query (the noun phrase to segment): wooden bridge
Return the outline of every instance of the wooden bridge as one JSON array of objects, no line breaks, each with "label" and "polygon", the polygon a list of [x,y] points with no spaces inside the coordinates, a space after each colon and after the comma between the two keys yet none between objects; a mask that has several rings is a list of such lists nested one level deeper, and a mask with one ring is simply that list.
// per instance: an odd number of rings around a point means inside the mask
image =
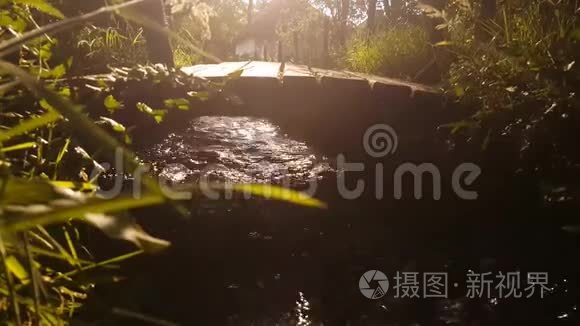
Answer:
[{"label": "wooden bridge", "polygon": [[211,105],[211,114],[252,115],[265,117],[274,120],[289,132],[315,142],[320,146],[341,148],[360,147],[362,136],[368,127],[378,123],[386,123],[395,128],[400,136],[412,143],[419,139],[432,139],[435,128],[438,124],[449,121],[449,111],[444,109],[443,98],[437,89],[427,86],[394,79],[346,71],[339,71],[322,69],[288,63],[251,61],[247,62],[226,62],[218,64],[205,64],[182,68],[187,74],[214,80],[228,80],[226,89],[239,96],[241,104],[219,103]]}]

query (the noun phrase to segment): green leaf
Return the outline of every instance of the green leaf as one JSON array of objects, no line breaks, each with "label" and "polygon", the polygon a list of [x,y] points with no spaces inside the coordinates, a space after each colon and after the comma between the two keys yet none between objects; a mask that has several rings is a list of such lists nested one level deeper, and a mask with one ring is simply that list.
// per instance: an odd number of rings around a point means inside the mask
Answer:
[{"label": "green leaf", "polygon": [[0,205],[4,206],[9,205],[27,205],[46,202],[59,197],[54,188],[54,187],[44,180],[36,179],[31,180],[19,178],[11,178],[7,179],[1,179],[0,184],[4,189],[3,196],[0,197]]},{"label": "green leaf", "polygon": [[137,109],[142,112],[146,113],[151,114],[153,113],[153,109],[146,104],[141,102],[138,102],[136,105]]},{"label": "green leaf", "polygon": [[26,21],[19,17],[15,18],[12,18],[9,11],[5,10],[1,10],[3,11],[0,11],[0,27],[7,27],[12,29],[17,32],[21,33],[25,31],[27,26],[27,25]]},{"label": "green leaf", "polygon": [[55,165],[59,165],[64,156],[68,151],[68,147],[69,147],[71,141],[68,137],[65,141],[65,143],[59,152],[55,161]]},{"label": "green leaf", "polygon": [[60,78],[66,74],[66,67],[64,64],[60,64],[52,69],[51,72],[51,76],[56,79]]},{"label": "green leaf", "polygon": [[63,19],[64,17],[63,13],[59,10],[46,1],[44,0],[13,0],[14,3],[19,4],[27,5],[40,11],[44,13],[60,19]]},{"label": "green leaf", "polygon": [[66,228],[66,227],[63,226],[63,230],[68,247],[69,247],[70,255],[72,257],[73,261],[77,262],[77,265],[80,266],[80,264],[78,264],[78,255],[70,234]]},{"label": "green leaf", "polygon": [[113,95],[109,95],[105,98],[104,103],[104,105],[107,109],[111,113],[119,109],[123,106],[122,102],[121,102],[116,99],[115,99]]},{"label": "green leaf", "polygon": [[6,265],[11,273],[15,275],[23,284],[27,284],[29,281],[29,275],[26,269],[19,261],[16,257],[12,256],[8,256],[6,259]]},{"label": "green leaf", "polygon": [[58,91],[58,94],[65,97],[70,98],[71,96],[71,91],[70,87],[64,87]]},{"label": "green leaf", "polygon": [[23,143],[7,147],[4,147],[0,149],[0,152],[4,153],[14,151],[25,149],[34,148],[37,146],[36,142],[27,142]]},{"label": "green leaf", "polygon": [[161,123],[163,120],[167,111],[165,110],[154,110],[146,104],[139,101],[136,105],[137,109],[142,112],[146,113],[153,117],[157,123]]},{"label": "green leaf", "polygon": [[40,107],[48,111],[55,111],[55,110],[45,99],[41,99],[39,102]]},{"label": "green leaf", "polygon": [[228,80],[235,80],[240,79],[244,71],[244,69],[238,69],[228,74],[227,77]]},{"label": "green leaf", "polygon": [[16,126],[6,131],[0,131],[0,142],[4,142],[16,136],[22,135],[27,133],[33,130],[47,125],[56,121],[60,119],[61,117],[59,113],[52,110],[44,114],[35,118],[28,119],[21,122]]},{"label": "green leaf", "polygon": [[190,108],[189,102],[187,99],[181,98],[178,98],[174,99],[167,99],[164,101],[164,105],[168,108],[176,108],[180,110],[189,110]]},{"label": "green leaf", "polygon": [[325,203],[319,200],[300,192],[278,186],[263,184],[242,184],[238,185],[234,185],[231,189],[237,192],[259,196],[268,199],[290,202],[296,205],[319,208],[325,208],[327,207]]},{"label": "green leaf", "polygon": [[120,133],[124,133],[126,130],[125,126],[112,119],[105,117],[100,117],[100,121],[97,123],[103,123],[108,125],[115,131]]},{"label": "green leaf", "polygon": [[71,189],[81,191],[92,191],[97,190],[97,186],[95,184],[84,182],[61,181],[60,181],[56,180],[58,181],[50,181],[50,185],[51,184],[56,187],[63,188]]},{"label": "green leaf", "polygon": [[[47,61],[51,59],[52,57],[52,51],[53,43],[51,42],[46,42],[40,47],[39,54],[40,59],[43,60]],[[50,75],[50,72],[47,72],[47,75]]]},{"label": "green leaf", "polygon": [[121,197],[107,200],[95,198],[91,198],[80,204],[72,206],[64,206],[49,207],[43,211],[37,214],[27,213],[17,219],[11,218],[0,227],[0,230],[8,232],[17,232],[27,230],[38,225],[46,225],[65,222],[70,219],[82,217],[89,213],[105,213],[121,211],[135,208],[160,204],[165,202],[164,196],[159,195],[145,195],[140,198]]}]

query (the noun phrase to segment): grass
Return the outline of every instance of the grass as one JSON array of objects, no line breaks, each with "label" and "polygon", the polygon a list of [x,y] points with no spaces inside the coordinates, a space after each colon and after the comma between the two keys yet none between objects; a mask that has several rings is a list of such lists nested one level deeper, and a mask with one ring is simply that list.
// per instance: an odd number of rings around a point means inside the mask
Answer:
[{"label": "grass", "polygon": [[353,38],[347,48],[345,60],[348,68],[355,71],[411,79],[426,65],[430,58],[430,48],[426,32],[422,28],[410,25],[397,25],[376,34],[370,35],[365,31],[360,33]]},{"label": "grass", "polygon": [[[34,324],[53,325],[67,325],[88,294],[94,281],[84,275],[88,270],[106,274],[107,269],[135,256],[165,249],[170,243],[146,234],[127,213],[132,208],[168,204],[183,212],[181,205],[164,196],[156,180],[147,175],[140,179],[146,191],[139,198],[124,194],[109,200],[97,197],[97,175],[90,178],[85,171],[91,167],[103,171],[95,157],[120,152],[126,168],[132,172],[142,164],[125,144],[127,129],[110,117],[102,117],[98,122],[91,118],[91,111],[133,110],[137,113],[151,114],[160,123],[166,111],[191,109],[199,95],[205,97],[217,91],[218,87],[165,68],[144,66],[116,69],[104,79],[96,80],[94,85],[82,84],[82,90],[92,92],[101,104],[97,107],[88,107],[79,104],[79,87],[73,83],[83,78],[63,79],[69,66],[68,62],[54,64],[51,53],[55,33],[87,24],[91,19],[120,11],[141,1],[135,0],[97,10],[80,16],[63,19],[29,31],[23,31],[14,37],[0,42],[0,88],[3,93],[0,103],[0,253],[3,263],[0,272],[0,293],[9,300],[0,306],[0,323],[16,325]],[[193,94],[186,99],[167,98],[165,110],[152,110],[145,102],[130,108],[111,94],[112,85],[150,78],[153,84],[181,85],[183,92]],[[94,226],[110,237],[132,242],[138,250],[102,261],[96,261],[80,248],[78,227],[81,222]],[[323,207],[321,202],[289,190],[260,185],[235,186],[237,191],[312,207]],[[108,28],[99,37],[105,47],[119,47],[125,42],[138,42],[139,33],[131,40]],[[56,8],[41,0],[29,1],[21,0],[21,5],[32,5],[53,17],[62,18]],[[1,59],[19,52],[21,65]],[[124,12],[125,17],[142,22],[138,16]],[[154,26],[170,36],[179,37],[159,26]],[[199,185],[187,185],[195,195]],[[112,127],[112,132],[105,131],[104,126]],[[193,44],[188,49],[197,49]]]}]

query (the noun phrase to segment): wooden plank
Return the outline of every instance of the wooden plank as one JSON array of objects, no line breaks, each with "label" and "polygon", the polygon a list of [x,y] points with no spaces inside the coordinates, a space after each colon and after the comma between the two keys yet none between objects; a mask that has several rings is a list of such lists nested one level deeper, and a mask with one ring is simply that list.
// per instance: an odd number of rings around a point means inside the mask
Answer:
[{"label": "wooden plank", "polygon": [[204,64],[187,67],[182,68],[181,70],[186,73],[197,77],[208,78],[223,78],[249,64],[246,60],[245,62],[225,62],[217,64]]},{"label": "wooden plank", "polygon": [[274,78],[278,79],[281,63],[275,62],[256,61],[252,61],[247,64],[243,69],[242,77],[265,78]]},{"label": "wooden plank", "polygon": [[345,71],[340,71],[325,69],[315,68],[311,68],[314,73],[322,78],[344,79],[362,81],[367,79]]},{"label": "wooden plank", "polygon": [[204,64],[181,68],[185,73],[199,77],[208,78],[224,78],[236,71],[242,69],[242,78],[266,78],[270,79],[279,78],[282,74],[282,79],[286,78],[288,82],[297,82],[309,84],[313,80],[318,80],[324,85],[332,87],[338,86],[342,89],[347,89],[351,87],[354,89],[360,89],[366,87],[370,87],[374,92],[385,93],[385,90],[406,89],[411,91],[411,94],[422,93],[427,93],[436,94],[440,92],[436,89],[428,86],[390,78],[348,71],[340,71],[308,67],[308,66],[289,63],[285,63],[282,73],[280,75],[281,63],[277,62],[251,61],[245,61],[243,62],[225,62],[218,64]]},{"label": "wooden plank", "polygon": [[334,89],[342,93],[346,92],[351,93],[370,91],[371,88],[368,80],[364,78],[347,72],[315,68],[311,68],[314,73],[324,88]]},{"label": "wooden plank", "polygon": [[308,66],[304,65],[298,65],[290,63],[286,63],[284,68],[283,77],[294,77],[313,78],[316,76],[315,75],[311,69]]},{"label": "wooden plank", "polygon": [[347,71],[344,72],[357,76],[361,78],[366,78],[371,84],[374,88],[374,84],[379,83],[384,85],[388,87],[379,86],[382,88],[387,88],[390,86],[397,86],[406,87],[410,88],[413,92],[418,91],[433,93],[438,93],[439,91],[437,89],[424,85],[419,84],[386,77],[379,76]]}]

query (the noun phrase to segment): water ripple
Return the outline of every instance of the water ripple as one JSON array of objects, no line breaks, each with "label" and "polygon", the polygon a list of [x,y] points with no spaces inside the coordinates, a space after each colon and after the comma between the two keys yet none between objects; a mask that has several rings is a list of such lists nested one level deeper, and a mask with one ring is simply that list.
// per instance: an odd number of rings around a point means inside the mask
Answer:
[{"label": "water ripple", "polygon": [[164,177],[175,182],[196,181],[203,175],[211,180],[241,183],[281,183],[286,182],[290,185],[303,184],[325,172],[332,171],[326,159],[318,155],[303,142],[292,139],[281,132],[279,127],[264,119],[248,117],[205,116],[193,119],[187,130],[178,134],[173,133],[144,153],[145,160],[153,162],[155,171]]}]

